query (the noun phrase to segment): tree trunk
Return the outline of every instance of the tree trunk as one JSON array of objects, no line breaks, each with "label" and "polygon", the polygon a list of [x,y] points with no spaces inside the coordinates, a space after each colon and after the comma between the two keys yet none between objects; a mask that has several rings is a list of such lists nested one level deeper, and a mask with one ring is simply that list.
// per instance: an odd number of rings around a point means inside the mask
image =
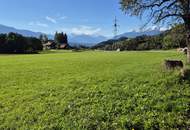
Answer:
[{"label": "tree trunk", "polygon": [[186,42],[187,48],[187,63],[190,64],[190,29],[188,29],[187,32]]},{"label": "tree trunk", "polygon": [[187,19],[185,23],[186,33],[186,38],[187,52],[187,64],[190,64],[190,19],[188,19],[188,21]]},{"label": "tree trunk", "polygon": [[[189,45],[187,46],[187,64],[190,64],[190,46]],[[188,41],[189,42],[189,41]],[[188,43],[189,44],[189,43]]]}]

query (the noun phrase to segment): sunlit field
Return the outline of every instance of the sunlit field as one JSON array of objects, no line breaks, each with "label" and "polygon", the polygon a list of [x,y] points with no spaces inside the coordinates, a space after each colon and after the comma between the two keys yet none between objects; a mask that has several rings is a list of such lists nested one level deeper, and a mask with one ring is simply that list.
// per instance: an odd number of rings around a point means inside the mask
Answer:
[{"label": "sunlit field", "polygon": [[182,128],[187,129],[190,125],[190,85],[186,82],[180,82],[179,75],[179,71],[166,71],[162,66],[164,59],[174,59],[185,60],[185,55],[173,51],[133,52],[95,52],[91,51],[83,52],[66,52],[59,51],[53,53],[29,55],[0,55],[0,129],[21,129],[25,130],[40,129],[63,129],[67,130],[72,129],[87,129],[92,130],[96,129],[109,130],[116,129],[120,130],[125,129],[173,129]]}]

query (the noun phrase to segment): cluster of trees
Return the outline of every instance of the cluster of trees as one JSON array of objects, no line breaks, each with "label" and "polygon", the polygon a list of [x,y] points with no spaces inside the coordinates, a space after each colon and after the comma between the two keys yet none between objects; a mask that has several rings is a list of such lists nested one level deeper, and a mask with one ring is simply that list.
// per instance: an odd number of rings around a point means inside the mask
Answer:
[{"label": "cluster of trees", "polygon": [[114,43],[111,45],[107,45],[101,49],[108,50],[115,50],[120,49],[121,51],[128,50],[144,50],[157,49],[161,49],[162,45],[161,47],[161,42],[160,37],[155,37],[157,36],[153,37],[144,35],[143,36],[139,36],[133,39],[130,39],[121,41]]},{"label": "cluster of trees", "polygon": [[68,43],[68,39],[67,34],[62,32],[60,33],[56,32],[54,36],[54,40],[49,40],[47,35],[43,34],[41,34],[39,38],[41,41],[44,47],[44,49],[66,49],[70,48],[69,44]]},{"label": "cluster of trees", "polygon": [[17,53],[21,54],[28,53],[36,53],[40,51],[42,51],[45,46],[48,46],[53,49],[65,49],[69,48],[67,34],[62,33],[64,32],[58,33],[56,31],[54,42],[53,40],[49,40],[47,35],[43,34],[40,35],[39,38],[31,37],[25,37],[19,34],[11,32],[12,33],[4,34],[0,34],[0,53]]},{"label": "cluster of trees", "polygon": [[162,49],[171,49],[181,47],[181,48],[186,47],[185,34],[185,32],[184,25],[176,25],[170,30],[163,33],[159,35],[153,36],[146,36],[146,35],[135,37],[137,38],[129,39],[125,38],[121,38],[117,40],[109,40],[101,43],[92,48],[94,49],[111,50],[118,50],[116,49],[125,50],[143,50]]},{"label": "cluster of trees", "polygon": [[48,42],[48,36],[45,34],[41,34],[39,37],[39,38],[43,45],[44,44]]},{"label": "cluster of trees", "polygon": [[186,32],[184,24],[177,24],[179,25],[174,25],[172,29],[163,37],[163,42],[164,46],[162,46],[166,49],[175,48],[181,47],[182,48],[187,47],[186,40]]},{"label": "cluster of trees", "polygon": [[[108,50],[106,49],[105,48],[106,45],[108,47],[113,45],[114,44],[119,42],[128,40],[128,38],[126,37],[122,37],[118,39],[112,39],[105,41],[102,42],[92,47],[92,49],[101,49]],[[113,50],[115,49],[110,49]]]},{"label": "cluster of trees", "polygon": [[54,37],[54,41],[58,44],[68,44],[68,39],[67,34],[62,32],[60,33],[56,32]]},{"label": "cluster of trees", "polygon": [[39,51],[43,50],[42,42],[38,39],[33,37],[25,37],[19,34],[15,33],[11,33],[7,34],[0,34],[0,53],[37,53]]},{"label": "cluster of trees", "polygon": [[[111,50],[109,51],[114,50],[120,49],[121,51],[128,50],[146,50],[157,49],[161,49],[162,47],[161,36],[150,36],[142,35],[144,36],[139,36],[135,38],[131,39],[128,39],[115,42],[114,43],[114,40],[112,44],[107,44],[109,43],[104,42],[105,45],[103,46],[101,42],[99,47],[99,45],[95,46],[98,47],[93,49]],[[111,42],[111,40],[108,41]]]}]

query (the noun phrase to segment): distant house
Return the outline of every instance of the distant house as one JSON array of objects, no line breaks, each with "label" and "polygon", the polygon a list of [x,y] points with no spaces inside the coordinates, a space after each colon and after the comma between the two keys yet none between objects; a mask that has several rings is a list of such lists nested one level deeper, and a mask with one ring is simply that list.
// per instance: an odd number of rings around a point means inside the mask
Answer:
[{"label": "distant house", "polygon": [[43,44],[43,46],[44,50],[55,49],[57,48],[57,44],[52,40],[48,40],[47,43]]},{"label": "distant house", "polygon": [[61,44],[59,47],[59,49],[67,49],[68,45],[69,44]]},{"label": "distant house", "polygon": [[67,43],[63,43],[59,45],[58,49],[74,49]]}]

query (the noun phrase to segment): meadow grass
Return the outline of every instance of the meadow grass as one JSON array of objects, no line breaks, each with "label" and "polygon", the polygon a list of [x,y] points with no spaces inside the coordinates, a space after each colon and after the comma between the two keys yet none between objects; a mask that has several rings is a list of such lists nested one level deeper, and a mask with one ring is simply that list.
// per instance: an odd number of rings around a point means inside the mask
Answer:
[{"label": "meadow grass", "polygon": [[187,129],[190,125],[189,112],[190,114],[190,85],[186,82],[180,82],[178,71],[171,72],[164,70],[162,64],[165,59],[177,59],[184,60],[185,56],[174,51],[130,52],[95,52],[91,51],[83,52],[59,52],[55,53],[47,53],[32,55],[0,55],[0,129],[21,129],[25,130],[40,129],[63,129],[67,130],[72,129],[74,130],[79,129],[100,129],[104,130],[119,129],[173,129],[182,128]]}]

